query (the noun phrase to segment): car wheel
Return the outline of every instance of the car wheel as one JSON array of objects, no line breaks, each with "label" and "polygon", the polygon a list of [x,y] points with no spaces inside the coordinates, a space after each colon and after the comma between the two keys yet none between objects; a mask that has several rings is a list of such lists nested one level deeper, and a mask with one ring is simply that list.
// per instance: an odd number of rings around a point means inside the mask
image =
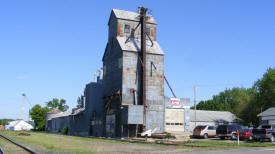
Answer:
[{"label": "car wheel", "polygon": [[221,140],[224,140],[226,138],[224,137],[220,137]]},{"label": "car wheel", "polygon": [[271,136],[270,141],[273,142],[275,141],[275,140],[274,136]]},{"label": "car wheel", "polygon": [[249,141],[253,141],[253,137],[251,135],[249,138]]},{"label": "car wheel", "polygon": [[208,138],[208,134],[204,134],[203,138],[204,136],[204,139],[206,139]]},{"label": "car wheel", "polygon": [[237,138],[236,135],[237,134],[232,134],[231,139],[234,140]]}]

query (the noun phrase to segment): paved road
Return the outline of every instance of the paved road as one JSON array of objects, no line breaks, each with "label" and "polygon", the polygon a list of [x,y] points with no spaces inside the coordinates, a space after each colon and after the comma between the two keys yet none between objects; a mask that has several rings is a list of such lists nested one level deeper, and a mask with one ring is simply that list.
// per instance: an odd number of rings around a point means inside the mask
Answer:
[{"label": "paved road", "polygon": [[205,151],[201,151],[185,152],[188,154],[275,154],[275,149],[273,148],[251,148],[247,149],[243,148],[245,149],[239,149],[223,150]]}]

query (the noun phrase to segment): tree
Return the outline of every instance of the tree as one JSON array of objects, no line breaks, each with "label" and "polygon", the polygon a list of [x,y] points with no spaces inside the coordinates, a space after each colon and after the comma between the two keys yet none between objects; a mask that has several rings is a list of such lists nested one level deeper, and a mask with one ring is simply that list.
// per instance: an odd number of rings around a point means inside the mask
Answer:
[{"label": "tree", "polygon": [[251,122],[252,120],[253,125],[258,125],[259,123],[259,121],[257,115],[263,111],[271,107],[275,107],[275,68],[268,68],[266,73],[264,74],[262,78],[257,80],[253,87],[256,91],[255,97],[254,99],[249,105],[247,109],[247,113],[249,114],[249,118]]},{"label": "tree", "polygon": [[8,124],[10,122],[15,120],[11,119],[0,119],[0,125],[3,125],[4,126]]},{"label": "tree", "polygon": [[66,100],[62,99],[60,100],[56,98],[55,98],[51,101],[46,102],[46,106],[50,109],[57,109],[61,111],[65,111],[68,110],[69,106],[67,105],[66,104]]},{"label": "tree", "polygon": [[257,91],[258,92],[257,99],[258,106],[261,110],[265,110],[271,107],[275,107],[275,68],[269,68],[265,74],[263,75],[262,79],[258,80],[254,85],[254,87]]},{"label": "tree", "polygon": [[78,97],[77,100],[77,106],[76,107],[78,108],[82,107],[82,101],[81,97]]},{"label": "tree", "polygon": [[34,120],[35,128],[36,129],[41,131],[46,129],[45,128],[46,115],[48,111],[49,113],[50,109],[46,107],[41,107],[41,106],[37,104],[38,105],[36,105],[33,107],[31,109],[29,113],[31,117]]},{"label": "tree", "polygon": [[267,72],[263,76],[262,78],[257,80],[252,88],[244,89],[246,88],[239,88],[227,89],[224,91],[219,93],[219,95],[215,95],[212,99],[204,101],[199,102],[197,106],[197,110],[204,110],[225,111],[229,111],[235,114],[239,118],[243,119],[244,124],[252,124],[256,127],[259,123],[257,115],[261,112],[271,107],[275,107],[275,68],[268,68]]},{"label": "tree", "polygon": [[232,89],[227,89],[224,91],[219,93],[219,95],[215,95],[211,100],[203,101],[202,101],[197,105],[197,109],[200,110],[205,110],[224,111],[229,111],[236,115],[238,117],[244,120],[244,123],[247,124],[249,118],[245,112],[247,107],[249,106],[251,101],[253,100],[255,93],[255,89],[251,88],[247,89],[243,88],[234,88]]}]

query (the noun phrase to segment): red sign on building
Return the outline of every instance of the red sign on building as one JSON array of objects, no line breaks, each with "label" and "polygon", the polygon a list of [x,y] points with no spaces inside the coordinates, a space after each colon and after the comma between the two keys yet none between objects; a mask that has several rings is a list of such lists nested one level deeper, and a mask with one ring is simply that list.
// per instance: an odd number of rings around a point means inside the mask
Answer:
[{"label": "red sign on building", "polygon": [[181,103],[179,98],[170,98],[170,104],[172,108],[181,108]]}]

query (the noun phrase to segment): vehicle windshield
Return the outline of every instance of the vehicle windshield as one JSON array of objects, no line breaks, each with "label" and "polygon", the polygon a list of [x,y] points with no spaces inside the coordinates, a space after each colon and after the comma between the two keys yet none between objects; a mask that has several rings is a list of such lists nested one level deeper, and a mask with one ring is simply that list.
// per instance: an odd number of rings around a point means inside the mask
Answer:
[{"label": "vehicle windshield", "polygon": [[227,129],[227,125],[219,125],[217,129],[227,130],[225,129]]},{"label": "vehicle windshield", "polygon": [[265,129],[270,129],[271,127],[271,125],[263,125],[262,128]]},{"label": "vehicle windshield", "polygon": [[240,132],[248,132],[250,130],[248,129],[241,129]]}]

